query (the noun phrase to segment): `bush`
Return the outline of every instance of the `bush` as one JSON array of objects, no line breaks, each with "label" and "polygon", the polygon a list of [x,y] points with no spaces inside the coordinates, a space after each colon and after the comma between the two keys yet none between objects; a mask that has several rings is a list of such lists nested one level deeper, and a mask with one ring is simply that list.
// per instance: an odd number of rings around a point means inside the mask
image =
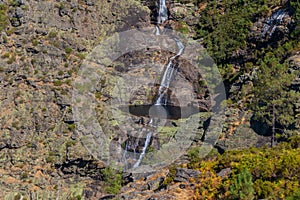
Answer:
[{"label": "bush", "polygon": [[288,200],[299,200],[300,198],[300,188],[298,188],[298,190],[291,196],[285,199]]},{"label": "bush", "polygon": [[254,189],[252,180],[252,176],[250,172],[244,169],[243,171],[238,174],[237,175],[234,181],[234,184],[230,186],[230,190],[231,196],[234,199],[246,200],[250,200],[254,199]]},{"label": "bush", "polygon": [[49,31],[48,37],[50,38],[54,38],[59,34],[55,31],[51,31],[50,33]]},{"label": "bush", "polygon": [[65,50],[66,53],[69,54],[73,51],[71,47],[66,47]]},{"label": "bush", "polygon": [[2,32],[2,30],[6,28],[8,24],[7,8],[7,6],[3,4],[0,4],[0,32]]},{"label": "bush", "polygon": [[[195,163],[188,165],[193,168],[199,170],[201,174],[198,179],[195,179],[195,199],[284,199],[289,196],[294,195],[298,195],[297,191],[300,184],[300,155],[299,146],[300,136],[295,136],[288,141],[290,142],[284,142],[273,148],[253,148],[242,150],[234,150],[226,151],[224,154],[217,157],[207,158],[198,162],[195,158],[191,161]],[[225,168],[230,168],[231,172],[229,175],[223,178],[217,176],[217,171],[218,172]],[[197,152],[193,153],[192,151],[192,157],[197,156]]]},{"label": "bush", "polygon": [[118,172],[109,167],[105,167],[107,168],[102,169],[103,178],[106,183],[106,192],[110,193],[111,194],[117,194],[121,188],[122,186],[122,177],[121,172]]}]

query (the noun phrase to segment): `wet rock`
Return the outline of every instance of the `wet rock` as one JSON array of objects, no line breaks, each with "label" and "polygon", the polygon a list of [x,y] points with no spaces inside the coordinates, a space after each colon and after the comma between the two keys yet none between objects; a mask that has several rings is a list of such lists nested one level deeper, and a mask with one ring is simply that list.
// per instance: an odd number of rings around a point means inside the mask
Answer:
[{"label": "wet rock", "polygon": [[183,168],[177,168],[175,176],[174,181],[179,182],[187,182],[192,178],[196,178],[202,173],[196,170],[189,169]]},{"label": "wet rock", "polygon": [[250,34],[249,41],[259,47],[266,45],[268,42],[268,45],[275,43],[278,41],[283,40],[288,35],[291,30],[290,23],[291,25],[292,19],[289,12],[289,11],[283,7],[272,11],[272,14],[269,16],[260,18],[254,23]]}]

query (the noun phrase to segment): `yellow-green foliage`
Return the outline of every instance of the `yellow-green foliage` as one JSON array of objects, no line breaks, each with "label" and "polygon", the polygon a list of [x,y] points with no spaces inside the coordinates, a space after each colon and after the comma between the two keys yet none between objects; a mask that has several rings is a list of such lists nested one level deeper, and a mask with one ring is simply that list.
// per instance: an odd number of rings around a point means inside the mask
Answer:
[{"label": "yellow-green foliage", "polygon": [[192,180],[195,184],[195,190],[194,199],[201,200],[210,200],[223,198],[226,196],[222,196],[218,195],[219,191],[221,190],[222,184],[222,178],[218,176],[213,168],[217,162],[213,161],[208,161],[210,162],[202,162],[200,168],[197,169],[201,172],[201,173],[197,179]]},{"label": "yellow-green foliage", "polygon": [[[195,199],[284,199],[294,194],[297,195],[297,191],[299,187],[300,173],[300,136],[296,136],[291,139],[288,142],[282,143],[273,148],[252,148],[244,150],[233,150],[225,152],[223,155],[216,156],[212,158],[206,158],[205,160],[193,162],[189,166],[202,172],[199,178],[194,180],[196,186],[195,191]],[[226,177],[222,178],[216,175],[223,168],[231,168],[232,172]]]},{"label": "yellow-green foliage", "polygon": [[6,11],[7,11],[7,7],[3,4],[0,4],[0,33],[8,24],[8,19]]}]

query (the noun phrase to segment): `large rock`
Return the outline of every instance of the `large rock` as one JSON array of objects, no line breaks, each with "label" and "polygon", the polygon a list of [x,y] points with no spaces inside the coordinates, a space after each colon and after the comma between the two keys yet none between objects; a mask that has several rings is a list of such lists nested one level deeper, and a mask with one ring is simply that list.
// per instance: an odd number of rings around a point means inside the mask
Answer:
[{"label": "large rock", "polygon": [[183,168],[177,168],[176,170],[176,174],[174,180],[174,181],[179,182],[189,182],[191,178],[196,178],[202,173],[196,170],[189,169]]}]

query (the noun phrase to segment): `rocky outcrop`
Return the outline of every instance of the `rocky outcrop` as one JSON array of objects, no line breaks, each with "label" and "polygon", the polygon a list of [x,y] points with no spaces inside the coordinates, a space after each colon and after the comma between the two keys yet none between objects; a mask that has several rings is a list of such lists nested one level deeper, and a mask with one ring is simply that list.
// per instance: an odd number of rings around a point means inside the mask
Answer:
[{"label": "rocky outcrop", "polygon": [[[113,33],[135,28],[148,27],[155,19],[155,1],[147,1],[128,0],[109,0],[105,1],[87,0],[53,1],[5,0],[0,2],[8,8],[5,12],[9,24],[0,33],[0,164],[0,181],[1,197],[8,199],[66,199],[70,198],[105,199],[193,199],[194,186],[189,180],[198,176],[200,172],[182,167],[175,170],[175,174],[164,168],[157,172],[150,172],[145,168],[139,169],[147,173],[123,173],[123,187],[118,195],[107,194],[103,171],[105,164],[93,158],[75,132],[76,126],[72,111],[72,82],[76,77],[84,59],[96,46]],[[126,112],[135,126],[142,129],[137,131],[126,125],[122,115],[114,116],[107,108],[105,103],[110,101],[112,88],[108,85],[115,81],[110,75],[121,75],[130,72],[137,77],[142,76],[147,69],[154,84],[137,87],[126,106],[152,105],[157,93],[161,71],[151,71],[148,67],[155,62],[162,69],[174,53],[162,50],[147,49],[142,52],[131,52],[120,57],[110,65],[95,90],[95,97],[100,106],[96,110],[99,123],[111,138],[111,151],[122,151],[129,140],[128,152],[142,152],[142,146],[145,142],[145,135],[148,130],[143,126],[150,121],[149,116],[134,114],[134,110]],[[186,116],[168,119],[166,126],[159,126],[159,133],[154,136],[150,143],[149,156],[145,158],[145,162],[157,157],[151,157],[151,153],[164,148],[164,144],[170,141],[182,142],[187,137],[195,145],[201,145],[210,114],[192,118],[189,108],[196,108],[201,111],[209,111],[212,105],[207,86],[199,87],[199,82],[204,81],[200,73],[187,61],[179,59],[179,77],[175,80],[179,83],[175,89],[186,88],[185,82],[190,81],[189,90],[170,91],[170,97],[175,110],[180,106],[186,108]],[[251,129],[249,122],[251,116],[246,116],[247,120],[240,120],[245,113],[231,109],[223,131],[227,133],[217,145],[222,150],[264,145],[265,140]],[[195,1],[177,1],[168,5],[170,17],[167,23],[161,25],[190,36],[195,36],[193,28],[198,22],[205,4],[196,5]],[[289,31],[290,16],[286,15],[270,38],[270,29],[262,36],[262,30],[272,13],[255,23],[249,39],[254,47],[258,41],[262,44],[275,38],[286,37]],[[255,75],[255,71],[240,77],[238,81],[231,90],[239,92],[243,84],[249,84]],[[173,144],[175,150],[164,154],[165,158],[185,150]],[[187,155],[177,158],[176,164],[188,163]],[[225,177],[230,174],[230,168],[219,171],[218,176]],[[299,71],[298,57],[293,57],[294,68]],[[293,89],[299,91],[299,78],[293,84]],[[196,100],[190,103],[191,89]],[[174,175],[170,185],[166,185],[170,175]],[[192,135],[195,130],[187,125],[196,125],[197,133]],[[299,115],[300,111],[300,103],[296,108]],[[119,135],[112,134],[118,131],[122,133]],[[247,51],[238,53],[247,55]],[[149,106],[145,112],[149,114]],[[183,129],[178,130],[181,124]]]},{"label": "rocky outcrop", "polygon": [[[85,194],[90,197],[102,196],[105,192],[99,184],[102,175],[100,171],[104,166],[96,161],[84,147],[75,134],[75,126],[71,107],[72,87],[72,82],[85,56],[104,38],[116,31],[120,31],[133,27],[143,27],[149,25],[149,10],[136,1],[49,1],[19,1],[0,1],[8,8],[6,13],[9,23],[0,35],[0,123],[1,187],[1,197],[9,198],[43,198],[62,199],[79,197]],[[76,183],[71,183],[73,179],[77,179]]]},{"label": "rocky outcrop", "polygon": [[176,182],[187,182],[192,178],[197,178],[201,173],[198,171],[190,169],[182,168],[177,168],[177,169],[174,180]]}]

